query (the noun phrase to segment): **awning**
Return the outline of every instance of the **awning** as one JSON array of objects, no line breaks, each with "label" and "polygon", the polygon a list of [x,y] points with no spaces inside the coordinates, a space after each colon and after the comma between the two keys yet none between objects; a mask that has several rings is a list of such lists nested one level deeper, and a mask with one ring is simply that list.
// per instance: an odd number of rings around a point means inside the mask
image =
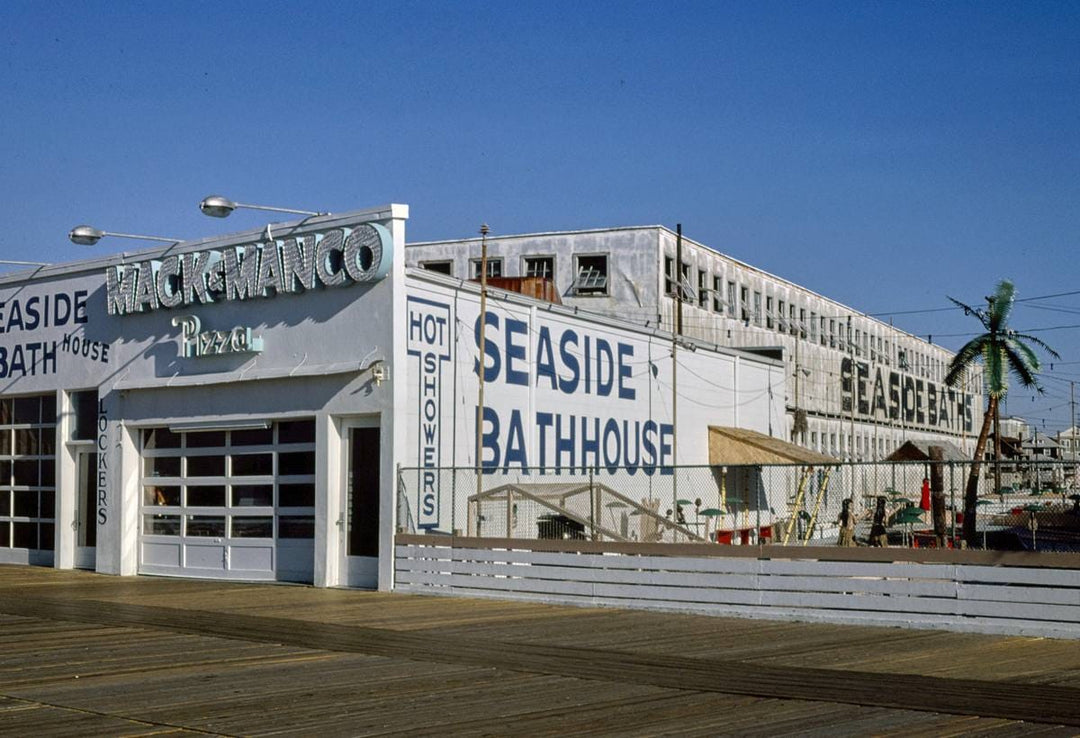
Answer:
[{"label": "awning", "polygon": [[962,451],[952,443],[944,441],[906,441],[884,460],[887,461],[915,461],[926,462],[930,460],[929,446],[939,446],[943,448],[943,461],[970,461],[971,457]]},{"label": "awning", "polygon": [[783,440],[750,430],[737,428],[709,426],[709,465],[722,465],[801,464],[819,466],[831,466],[841,463],[837,459]]}]

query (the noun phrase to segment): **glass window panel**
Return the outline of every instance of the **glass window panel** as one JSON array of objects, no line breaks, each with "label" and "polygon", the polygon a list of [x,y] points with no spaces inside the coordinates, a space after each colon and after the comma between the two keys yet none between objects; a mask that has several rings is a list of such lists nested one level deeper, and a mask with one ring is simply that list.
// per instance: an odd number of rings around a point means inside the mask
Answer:
[{"label": "glass window panel", "polygon": [[302,420],[300,421],[286,421],[278,424],[278,437],[279,443],[315,443],[315,424],[314,420]]},{"label": "glass window panel", "polygon": [[315,451],[305,452],[279,453],[278,464],[278,471],[279,475],[302,475],[315,473]]},{"label": "glass window panel", "polygon": [[232,462],[231,474],[235,476],[273,475],[273,456],[270,452],[263,454],[255,454],[233,455]]},{"label": "glass window panel", "polygon": [[11,484],[12,461],[4,460],[0,462],[0,484],[5,485]]},{"label": "glass window panel", "polygon": [[13,536],[12,545],[16,548],[37,549],[37,538],[38,526],[36,522],[15,522],[12,527],[13,529]]},{"label": "glass window panel", "polygon": [[150,450],[168,448],[179,448],[181,444],[181,435],[170,431],[166,428],[156,428],[143,431],[143,439],[144,449]]},{"label": "glass window panel", "polygon": [[279,495],[278,505],[282,507],[313,507],[315,503],[315,488],[314,484],[281,484],[278,491]]},{"label": "glass window panel", "polygon": [[57,420],[56,403],[56,396],[54,392],[41,397],[41,423],[46,424],[56,424]]},{"label": "glass window panel", "polygon": [[39,442],[40,444],[38,454],[43,455],[50,456],[55,454],[56,438],[56,431],[55,426],[40,429]]},{"label": "glass window panel", "polygon": [[35,491],[13,491],[14,503],[13,517],[37,517],[38,511],[38,493]]},{"label": "glass window panel", "polygon": [[187,457],[187,476],[192,477],[225,476],[225,457],[213,455],[211,456],[191,456]]},{"label": "glass window panel", "polygon": [[159,486],[154,485],[145,487],[144,494],[144,504],[148,505],[167,506],[179,506],[181,503],[181,488],[178,486]]},{"label": "glass window panel", "polygon": [[148,457],[146,460],[146,475],[160,477],[180,477],[180,457]]},{"label": "glass window panel", "polygon": [[12,401],[9,397],[4,399],[0,400],[0,424],[11,424],[13,416],[12,405]]},{"label": "glass window panel", "polygon": [[10,455],[12,451],[12,431],[9,429],[0,430],[0,454],[6,455]]},{"label": "glass window panel", "polygon": [[15,455],[35,455],[39,453],[39,437],[40,433],[39,429],[15,429]]},{"label": "glass window panel", "polygon": [[314,537],[314,516],[279,516],[278,521],[278,539],[301,539]]},{"label": "glass window panel", "polygon": [[209,432],[190,432],[186,433],[186,444],[188,448],[225,447],[225,443],[226,435],[225,431],[211,431]]},{"label": "glass window panel", "polygon": [[11,523],[4,521],[0,521],[0,547],[7,548],[11,546]]},{"label": "glass window panel", "polygon": [[15,460],[13,465],[14,475],[14,484],[21,486],[38,486],[40,481],[39,474],[39,464],[37,460]]},{"label": "glass window panel", "polygon": [[45,522],[39,524],[40,538],[40,550],[45,550],[49,551],[54,550],[54,523],[43,523]]},{"label": "glass window panel", "polygon": [[231,445],[235,447],[240,446],[269,445],[273,443],[273,429],[269,427],[265,429],[255,429],[239,430],[231,432]]},{"label": "glass window panel", "polygon": [[187,506],[192,507],[224,507],[226,503],[225,492],[225,487],[220,485],[212,486],[189,486],[187,489]]},{"label": "glass window panel", "polygon": [[231,522],[232,526],[231,533],[232,537],[237,538],[273,538],[273,516],[247,517],[234,516]]},{"label": "glass window panel", "polygon": [[232,488],[232,506],[237,507],[264,506],[273,506],[273,485],[234,485]]},{"label": "glass window panel", "polygon": [[39,511],[39,517],[43,519],[50,520],[55,518],[55,492],[47,491],[40,492]]},{"label": "glass window panel", "polygon": [[180,532],[180,515],[145,515],[143,518],[143,525],[144,533],[151,535],[179,536]]},{"label": "glass window panel", "polygon": [[10,516],[11,508],[11,498],[12,492],[8,490],[0,490],[0,516]]},{"label": "glass window panel", "polygon": [[186,526],[186,535],[192,537],[224,537],[226,524],[224,516],[195,516],[188,516]]},{"label": "glass window panel", "polygon": [[40,478],[39,485],[43,487],[55,487],[55,457],[52,458],[42,460],[40,466]]},{"label": "glass window panel", "polygon": [[21,398],[14,398],[14,415],[13,422],[16,424],[35,424],[40,422],[40,397],[23,397]]},{"label": "glass window panel", "polygon": [[80,391],[72,394],[72,401],[75,418],[72,429],[72,440],[93,440],[96,436],[98,396],[96,391]]}]

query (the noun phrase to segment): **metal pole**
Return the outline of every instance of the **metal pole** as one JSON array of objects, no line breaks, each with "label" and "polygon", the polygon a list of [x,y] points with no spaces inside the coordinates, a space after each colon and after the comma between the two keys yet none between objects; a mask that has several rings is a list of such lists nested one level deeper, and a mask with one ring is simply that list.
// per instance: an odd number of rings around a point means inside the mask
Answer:
[{"label": "metal pole", "polygon": [[481,225],[480,233],[482,237],[480,269],[481,273],[480,306],[480,326],[478,356],[478,402],[476,422],[475,456],[477,501],[479,505],[482,489],[482,448],[483,420],[485,400],[484,396],[485,384],[485,355],[487,279],[487,250],[486,237],[490,231],[489,227],[486,223]]}]

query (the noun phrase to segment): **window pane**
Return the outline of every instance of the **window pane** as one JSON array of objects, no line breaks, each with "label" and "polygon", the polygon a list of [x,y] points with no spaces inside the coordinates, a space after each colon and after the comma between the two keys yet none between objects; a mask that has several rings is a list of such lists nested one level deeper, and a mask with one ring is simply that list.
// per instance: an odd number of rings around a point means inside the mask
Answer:
[{"label": "window pane", "polygon": [[38,517],[38,493],[35,491],[14,491],[14,517]]},{"label": "window pane", "polygon": [[0,424],[11,424],[13,415],[12,410],[12,401],[9,397],[4,399],[0,400]]},{"label": "window pane", "polygon": [[55,519],[55,492],[47,491],[40,492],[39,507],[39,517],[43,519]]},{"label": "window pane", "polygon": [[40,397],[24,397],[14,399],[14,424],[34,424],[40,421]]},{"label": "window pane", "polygon": [[225,476],[225,457],[213,455],[211,456],[191,456],[187,457],[187,476],[192,477]]},{"label": "window pane", "polygon": [[186,527],[186,535],[194,537],[225,537],[225,520],[224,516],[188,516]]},{"label": "window pane", "polygon": [[179,448],[181,438],[180,434],[172,432],[165,428],[157,428],[144,430],[143,438],[144,449],[150,450],[168,448]]},{"label": "window pane", "polygon": [[273,485],[234,485],[232,488],[232,506],[237,507],[262,506],[273,506]]},{"label": "window pane", "polygon": [[55,450],[56,432],[55,427],[48,427],[40,429],[39,440],[39,454],[50,456],[55,454]]},{"label": "window pane", "polygon": [[4,460],[0,462],[0,484],[5,485],[11,484],[12,461]]},{"label": "window pane", "polygon": [[264,516],[262,517],[232,517],[232,537],[237,538],[273,538],[273,520],[272,516]]},{"label": "window pane", "polygon": [[13,547],[18,548],[37,549],[37,538],[38,526],[36,522],[17,522],[13,524]]},{"label": "window pane", "polygon": [[270,452],[263,454],[256,454],[234,455],[232,458],[232,475],[239,476],[273,475],[273,456]]},{"label": "window pane", "polygon": [[144,504],[148,505],[167,506],[179,506],[181,503],[181,488],[178,486],[147,486],[144,491]]},{"label": "window pane", "polygon": [[39,465],[37,460],[16,460],[14,463],[14,484],[21,486],[38,486],[40,481],[39,474]]},{"label": "window pane", "polygon": [[314,516],[280,516],[278,519],[278,538],[283,539],[302,539],[314,537]]},{"label": "window pane", "polygon": [[193,486],[187,488],[187,506],[194,507],[224,507],[226,503],[225,500],[225,486],[215,485],[213,486]]},{"label": "window pane", "polygon": [[72,431],[72,440],[93,440],[96,435],[98,396],[96,391],[81,391],[72,394],[72,402],[75,416]]},{"label": "window pane", "polygon": [[39,485],[43,487],[55,487],[55,458],[41,460],[40,469],[40,478]]},{"label": "window pane", "polygon": [[294,475],[315,474],[315,452],[305,452],[279,453],[279,475]]},{"label": "window pane", "polygon": [[148,457],[146,460],[146,476],[165,477],[180,477],[180,457]]},{"label": "window pane", "polygon": [[15,454],[20,455],[35,455],[39,453],[39,437],[40,433],[38,429],[15,429]]},{"label": "window pane", "polygon": [[56,424],[57,420],[56,403],[56,397],[55,393],[51,393],[41,397],[41,423],[46,424]]},{"label": "window pane", "polygon": [[269,445],[273,443],[273,429],[269,427],[265,429],[254,429],[233,431],[231,434],[231,445],[235,447],[240,446],[265,445]]},{"label": "window pane", "polygon": [[54,523],[39,523],[40,539],[40,550],[45,550],[50,551],[54,549]]},{"label": "window pane", "polygon": [[186,444],[188,448],[224,447],[226,435],[224,431],[213,431],[209,432],[188,432],[186,435]]},{"label": "window pane", "polygon": [[279,487],[279,506],[284,507],[313,507],[315,503],[315,495],[314,484],[281,484]]},{"label": "window pane", "polygon": [[180,532],[180,516],[176,515],[145,515],[143,518],[143,528],[145,534],[154,535],[179,536]]},{"label": "window pane", "polygon": [[278,423],[278,437],[279,443],[315,443],[315,424],[314,420],[303,420],[299,421],[289,421]]},{"label": "window pane", "polygon": [[6,455],[10,455],[12,451],[12,431],[8,429],[0,430],[0,454]]},{"label": "window pane", "polygon": [[0,490],[0,516],[10,516],[11,508],[11,498],[12,492],[8,490]]},{"label": "window pane", "polygon": [[10,547],[11,541],[11,524],[8,522],[0,521],[0,547],[5,548]]}]

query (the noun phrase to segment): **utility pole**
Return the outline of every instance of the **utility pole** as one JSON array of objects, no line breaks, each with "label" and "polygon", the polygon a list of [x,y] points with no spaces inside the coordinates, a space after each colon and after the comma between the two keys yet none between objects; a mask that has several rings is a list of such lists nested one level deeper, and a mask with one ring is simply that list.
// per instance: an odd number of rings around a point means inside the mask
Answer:
[{"label": "utility pole", "polygon": [[672,333],[672,459],[673,521],[678,519],[677,448],[678,431],[677,426],[677,341],[682,332],[682,307],[683,295],[682,272],[682,226],[679,222],[676,227],[676,255],[674,269],[675,298],[676,302],[675,324]]},{"label": "utility pole", "polygon": [[490,230],[488,225],[484,222],[479,229],[482,237],[480,269],[481,273],[480,286],[480,324],[478,358],[478,402],[476,422],[475,456],[476,474],[476,492],[478,501],[483,490],[482,483],[482,450],[483,420],[485,401],[484,393],[485,387],[486,357],[485,353],[487,280],[487,249],[486,238]]}]

